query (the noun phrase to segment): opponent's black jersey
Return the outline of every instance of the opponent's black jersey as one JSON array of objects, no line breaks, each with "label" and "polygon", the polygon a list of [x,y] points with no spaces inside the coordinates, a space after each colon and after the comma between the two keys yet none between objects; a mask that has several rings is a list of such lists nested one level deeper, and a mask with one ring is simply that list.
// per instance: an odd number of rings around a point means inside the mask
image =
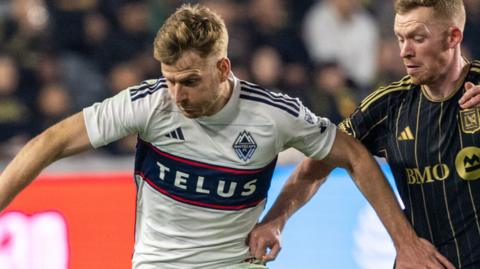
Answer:
[{"label": "opponent's black jersey", "polygon": [[468,70],[452,95],[441,101],[432,101],[421,87],[412,83],[410,76],[388,86],[380,88],[364,99],[356,111],[338,127],[360,140],[374,155],[385,157],[391,168],[401,197],[405,206],[405,213],[419,236],[429,240],[458,268],[480,268],[480,109],[470,109],[462,110],[459,106],[458,101],[464,92],[464,82],[469,81],[479,85],[480,79],[480,61],[475,61],[468,66]]}]

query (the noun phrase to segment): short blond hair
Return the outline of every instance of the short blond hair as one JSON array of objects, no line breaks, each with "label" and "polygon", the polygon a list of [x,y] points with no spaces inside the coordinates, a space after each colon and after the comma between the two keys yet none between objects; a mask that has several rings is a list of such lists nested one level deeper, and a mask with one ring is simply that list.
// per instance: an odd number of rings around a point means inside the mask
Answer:
[{"label": "short blond hair", "polygon": [[157,33],[154,43],[154,58],[163,63],[169,65],[174,64],[181,56],[183,52],[191,50],[197,53],[203,58],[216,54],[223,56],[227,56],[228,38],[228,33],[223,19],[217,14],[206,7],[197,5],[184,4],[173,13],[166,21]]},{"label": "short blond hair", "polygon": [[395,14],[403,14],[417,8],[422,7],[432,8],[435,15],[435,17],[448,21],[452,23],[456,26],[463,30],[465,26],[466,15],[463,0],[395,0]]}]

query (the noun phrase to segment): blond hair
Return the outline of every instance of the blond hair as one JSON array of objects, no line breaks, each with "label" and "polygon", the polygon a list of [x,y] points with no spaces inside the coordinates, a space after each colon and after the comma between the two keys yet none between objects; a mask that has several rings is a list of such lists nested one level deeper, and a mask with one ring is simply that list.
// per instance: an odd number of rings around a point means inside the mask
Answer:
[{"label": "blond hair", "polygon": [[417,8],[422,7],[432,8],[435,16],[436,17],[454,24],[456,26],[463,30],[465,26],[466,15],[463,0],[395,0],[395,14],[403,14]]},{"label": "blond hair", "polygon": [[183,52],[191,50],[197,53],[203,58],[216,54],[223,56],[227,56],[228,36],[227,30],[223,20],[219,15],[204,6],[196,5],[184,4],[171,15],[157,33],[154,43],[154,58],[163,63],[169,65],[174,64],[181,56]]}]

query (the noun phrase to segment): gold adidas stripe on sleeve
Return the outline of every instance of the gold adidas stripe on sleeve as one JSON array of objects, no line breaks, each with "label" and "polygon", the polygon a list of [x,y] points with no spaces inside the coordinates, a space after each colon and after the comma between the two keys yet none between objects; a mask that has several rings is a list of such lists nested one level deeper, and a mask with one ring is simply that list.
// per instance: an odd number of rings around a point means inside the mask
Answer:
[{"label": "gold adidas stripe on sleeve", "polygon": [[394,82],[389,85],[385,86],[381,86],[381,87],[370,94],[365,98],[364,99],[362,102],[363,103],[367,102],[383,91],[388,89],[392,87],[397,87],[408,82],[410,82],[410,77],[408,76],[403,77],[400,81]]},{"label": "gold adidas stripe on sleeve", "polygon": [[360,104],[360,109],[363,113],[371,104],[380,99],[384,96],[392,92],[405,90],[409,90],[410,88],[411,83],[411,79],[408,75],[401,80],[390,85],[385,87],[381,87],[377,90],[372,93],[363,100]]},{"label": "gold adidas stripe on sleeve", "polygon": [[476,60],[472,62],[471,65],[473,67],[479,67],[480,69],[480,61],[478,60]]}]

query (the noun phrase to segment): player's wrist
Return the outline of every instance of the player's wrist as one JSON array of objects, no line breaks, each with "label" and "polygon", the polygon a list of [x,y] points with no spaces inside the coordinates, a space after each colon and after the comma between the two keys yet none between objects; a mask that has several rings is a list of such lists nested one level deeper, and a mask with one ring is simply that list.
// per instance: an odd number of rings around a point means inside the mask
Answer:
[{"label": "player's wrist", "polygon": [[284,228],[288,219],[288,216],[284,215],[280,215],[274,218],[266,218],[259,224],[262,225],[268,225],[275,228],[277,230],[281,232]]},{"label": "player's wrist", "polygon": [[411,227],[407,227],[406,229],[402,229],[400,233],[399,232],[396,236],[392,236],[392,240],[395,248],[398,251],[404,248],[407,248],[413,244],[417,243],[419,239],[419,238],[415,232]]}]

